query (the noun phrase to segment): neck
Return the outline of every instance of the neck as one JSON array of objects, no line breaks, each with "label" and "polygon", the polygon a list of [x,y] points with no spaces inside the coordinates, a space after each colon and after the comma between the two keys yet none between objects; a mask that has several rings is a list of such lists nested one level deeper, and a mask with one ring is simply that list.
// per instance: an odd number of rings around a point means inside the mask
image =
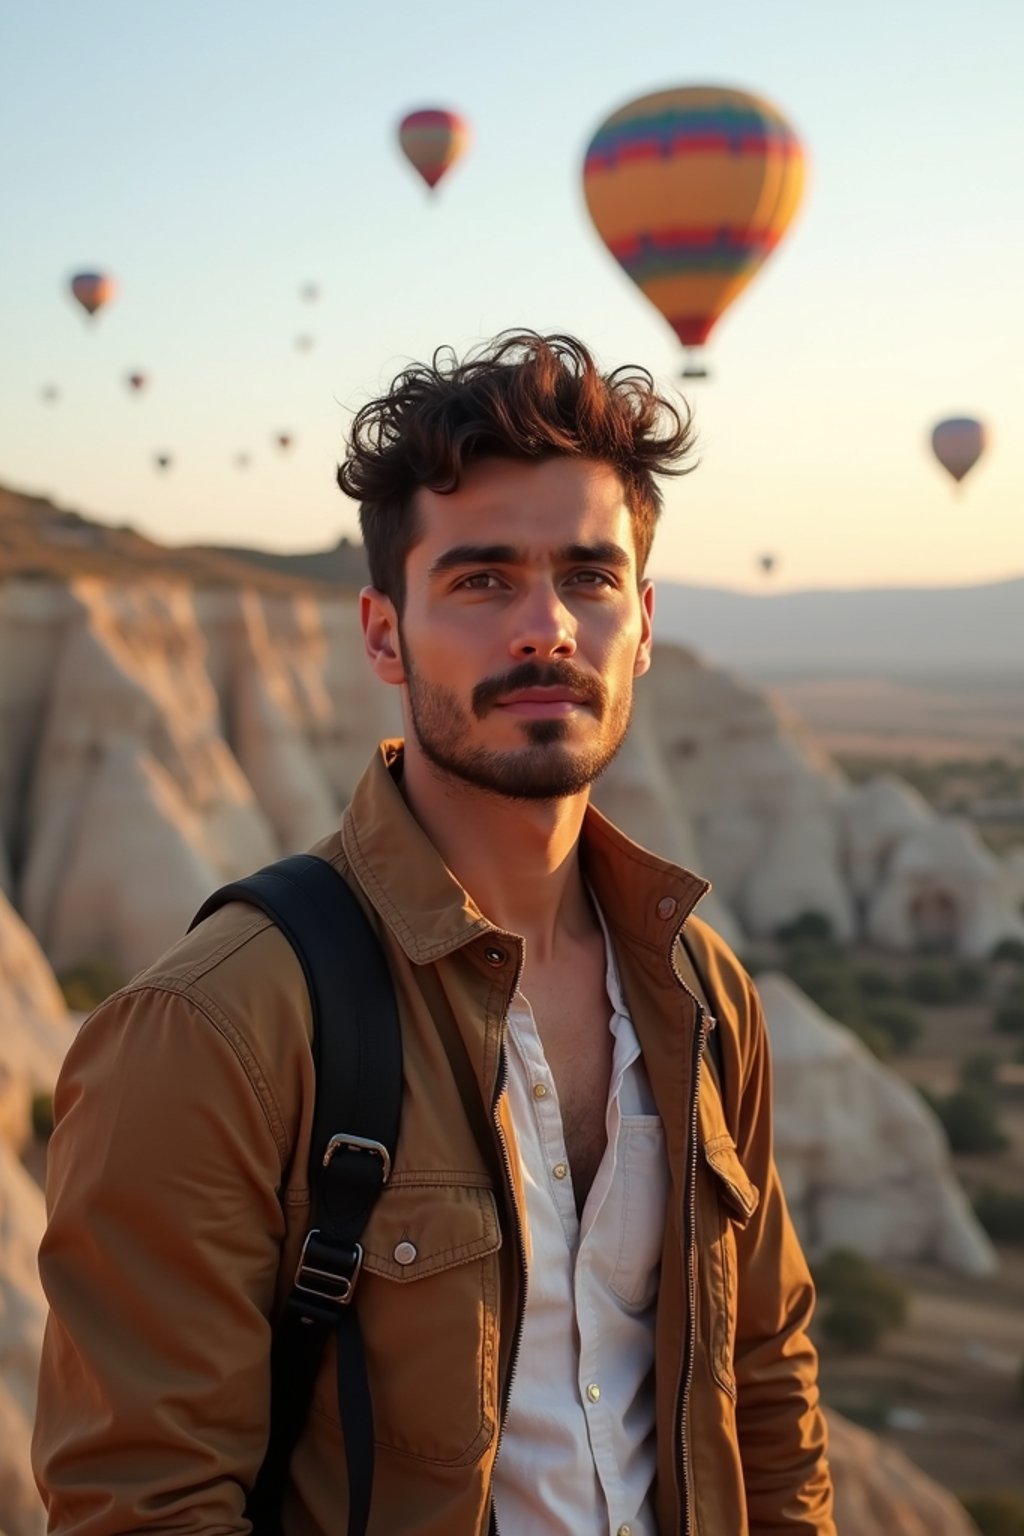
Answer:
[{"label": "neck", "polygon": [[481,790],[435,767],[407,736],[403,764],[402,792],[407,804],[451,872],[487,919],[500,929],[524,937],[534,965],[552,958],[561,940],[578,937],[593,926],[594,919],[579,868],[578,851],[580,833],[589,798],[589,789],[574,796],[547,801],[514,800]]}]

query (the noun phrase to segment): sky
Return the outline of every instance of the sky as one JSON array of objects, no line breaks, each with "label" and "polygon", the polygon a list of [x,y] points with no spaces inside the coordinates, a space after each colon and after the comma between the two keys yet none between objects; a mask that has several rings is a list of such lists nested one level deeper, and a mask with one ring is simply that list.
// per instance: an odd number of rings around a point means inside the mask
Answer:
[{"label": "sky", "polygon": [[[0,481],[171,543],[201,540],[294,550],[327,546],[358,525],[333,479],[351,414],[404,364],[448,343],[461,352],[511,325],[578,333],[608,367],[638,362],[675,393],[683,359],[673,333],[601,246],[582,201],[581,159],[593,131],[612,110],[653,89],[711,82],[755,91],[781,108],[807,146],[811,173],[804,206],[784,242],[721,322],[708,349],[713,378],[685,387],[696,412],[701,465],[681,482],[668,482],[652,574],[752,590],[977,582],[1024,574],[1024,441],[1016,426],[1024,398],[1024,178],[1022,174],[1024,9],[1012,0],[864,0],[856,6],[753,0],[718,3],[413,0],[366,4],[253,0],[54,0],[0,10],[4,87],[0,104]],[[475,142],[432,198],[396,149],[396,124],[408,109],[449,105],[472,120]],[[979,415],[991,426],[992,446],[958,491],[930,456],[932,423],[951,414]],[[92,323],[66,293],[71,273],[109,270],[119,281],[118,299]],[[123,380],[135,368],[152,376],[145,395],[130,395]],[[779,557],[770,580],[756,566],[766,551]],[[299,298],[305,281],[323,290],[315,305]],[[175,456],[166,475],[152,467],[159,451]],[[279,431],[295,437],[287,455],[274,446]],[[60,386],[58,403],[40,399],[45,385]]]}]

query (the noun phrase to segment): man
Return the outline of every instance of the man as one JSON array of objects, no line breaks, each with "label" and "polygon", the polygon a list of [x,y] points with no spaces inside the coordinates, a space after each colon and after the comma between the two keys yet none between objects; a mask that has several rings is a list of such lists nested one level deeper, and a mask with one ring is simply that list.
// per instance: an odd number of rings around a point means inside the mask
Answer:
[{"label": "man", "polygon": [[[576,340],[507,335],[474,359],[411,368],[357,417],[340,484],[358,498],[373,584],[361,596],[366,651],[376,676],[401,691],[406,742],[383,744],[322,853],[350,882],[380,932],[400,1002],[405,1092],[395,1167],[364,1234],[365,1257],[355,1300],[367,1350],[377,1446],[370,1536],[677,1536],[829,1536],[834,1530],[814,1353],[806,1333],[813,1291],[772,1164],[769,1069],[763,1021],[751,984],[726,946],[691,913],[706,884],[633,844],[588,806],[589,786],[614,756],[628,727],[634,681],[650,667],[654,589],[642,575],[661,501],[654,474],[681,471],[690,429],[642,372],[602,375]],[[226,906],[91,1017],[71,1051],[57,1094],[42,1272],[50,1304],[34,1458],[54,1532],[107,1536],[133,1531],[245,1532],[245,1502],[265,1453],[271,1330],[310,1222],[306,1168],[314,1092],[307,989],[287,941],[258,912]],[[329,1358],[292,1462],[282,1524],[287,1536],[338,1536],[346,1527],[345,1464]]]}]

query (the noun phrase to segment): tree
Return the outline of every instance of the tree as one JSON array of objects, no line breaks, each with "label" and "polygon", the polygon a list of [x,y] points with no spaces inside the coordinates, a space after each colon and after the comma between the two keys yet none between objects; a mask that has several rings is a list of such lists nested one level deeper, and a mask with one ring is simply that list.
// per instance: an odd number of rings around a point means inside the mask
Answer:
[{"label": "tree", "polygon": [[902,1325],[906,1319],[908,1303],[907,1292],[898,1282],[861,1255],[851,1250],[833,1250],[815,1269],[814,1276],[819,1295],[822,1299],[821,1324],[826,1337],[850,1352],[867,1352],[875,1347],[887,1331]]}]

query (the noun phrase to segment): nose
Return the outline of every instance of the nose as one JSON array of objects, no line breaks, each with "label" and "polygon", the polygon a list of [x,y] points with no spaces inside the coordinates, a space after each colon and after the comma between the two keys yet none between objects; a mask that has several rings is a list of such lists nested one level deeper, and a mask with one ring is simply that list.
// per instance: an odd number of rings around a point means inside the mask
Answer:
[{"label": "nose", "polygon": [[553,586],[539,584],[525,595],[522,602],[516,605],[513,631],[510,643],[510,652],[516,659],[570,657],[576,653],[575,621]]}]

